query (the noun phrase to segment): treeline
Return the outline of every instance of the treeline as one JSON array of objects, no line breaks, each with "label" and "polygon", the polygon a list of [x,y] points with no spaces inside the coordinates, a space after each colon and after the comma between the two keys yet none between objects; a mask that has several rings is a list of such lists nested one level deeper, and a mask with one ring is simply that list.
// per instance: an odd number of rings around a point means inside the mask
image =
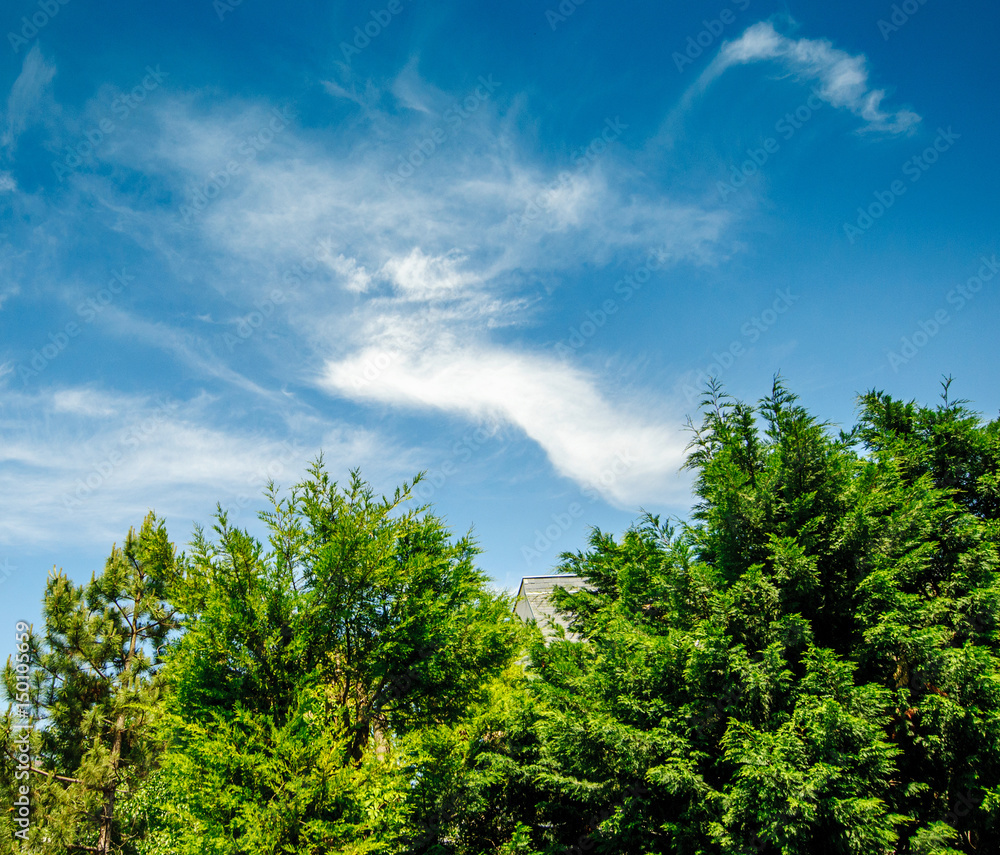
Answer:
[{"label": "treeline", "polygon": [[[961,400],[924,408],[874,391],[860,397],[858,426],[838,433],[809,414],[780,382],[757,406],[733,401],[715,386],[708,389],[686,462],[697,476],[692,521],[674,526],[647,515],[619,538],[594,530],[585,552],[561,555],[558,571],[585,577],[587,589],[555,594],[581,641],[550,640],[513,618],[511,598],[492,591],[469,538],[454,538],[429,509],[409,507],[410,485],[381,498],[356,474],[338,486],[319,460],[287,495],[269,490],[266,543],[231,525],[220,509],[212,532],[196,531],[188,552],[179,555],[152,513],[112,551],[103,571],[81,586],[54,572],[45,591],[44,624],[26,636],[21,661],[9,660],[3,680],[10,704],[3,722],[2,851],[57,855],[78,852],[178,855],[248,853],[663,854],[1000,853],[1000,584],[1000,421],[985,422]],[[27,827],[15,804],[26,779],[31,793]],[[31,722],[28,772],[20,739],[23,716]]]}]

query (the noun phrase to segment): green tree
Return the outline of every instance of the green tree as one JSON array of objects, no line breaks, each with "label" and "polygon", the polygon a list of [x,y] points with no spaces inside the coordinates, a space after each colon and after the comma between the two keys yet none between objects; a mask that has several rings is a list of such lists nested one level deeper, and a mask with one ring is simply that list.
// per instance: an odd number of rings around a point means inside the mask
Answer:
[{"label": "green tree", "polygon": [[[779,381],[757,406],[731,401],[717,385],[709,387],[689,451],[697,498],[690,523],[672,526],[648,514],[618,539],[595,529],[585,550],[561,556],[558,571],[585,577],[586,587],[554,594],[579,642],[519,627],[507,597],[490,592],[469,537],[454,539],[427,508],[407,508],[410,486],[378,499],[356,473],[340,488],[318,461],[284,499],[271,486],[266,543],[231,525],[220,509],[212,538],[197,530],[190,558],[178,558],[152,514],[85,587],[54,573],[45,592],[45,631],[25,643],[33,669],[28,708],[39,722],[32,737],[33,851],[149,853],[405,853],[411,855],[697,854],[969,855],[998,852],[1000,795],[1000,428],[948,396],[933,409],[873,391],[861,396],[859,424],[847,434],[816,420]],[[13,780],[15,756],[11,708],[1,721],[6,780]],[[3,675],[8,698],[13,700],[17,676],[11,662]]]},{"label": "green tree", "polygon": [[995,818],[1000,807],[1000,594],[998,547],[1000,543],[1000,422],[985,423],[961,401],[949,400],[950,378],[936,409],[896,401],[880,391],[864,395],[858,433],[868,455],[872,489],[858,500],[869,518],[878,520],[881,543],[865,557],[866,576],[858,587],[856,601],[860,640],[854,653],[864,678],[894,691],[895,707],[886,731],[902,753],[897,774],[905,784],[891,791],[896,809],[913,818],[904,832],[914,852],[950,851],[969,852],[996,851],[1000,830]]},{"label": "green tree", "polygon": [[180,800],[178,824],[187,827],[184,852],[387,852],[421,820],[411,794],[421,770],[404,766],[406,745],[424,728],[447,727],[460,719],[516,654],[517,627],[508,598],[490,593],[485,575],[472,564],[476,551],[468,537],[452,542],[441,521],[421,508],[403,509],[411,488],[405,484],[393,497],[379,499],[355,472],[344,488],[331,481],[320,460],[285,499],[271,489],[271,509],[260,516],[268,528],[268,546],[232,526],[220,510],[213,542],[199,531],[193,544],[192,563],[181,603],[190,618],[169,665],[172,748],[166,760]]},{"label": "green tree", "polygon": [[[101,575],[94,574],[88,584],[76,585],[60,571],[49,575],[43,605],[44,635],[32,635],[29,660],[33,675],[30,706],[36,720],[33,735],[31,780],[33,808],[30,842],[31,851],[50,853],[89,851],[103,854],[128,851],[132,827],[121,820],[119,805],[141,787],[162,748],[155,731],[161,708],[160,682],[156,673],[169,633],[178,627],[167,593],[178,577],[178,562],[162,522],[149,513],[138,532],[130,530],[121,548],[114,547]],[[2,677],[8,700],[16,699],[16,672],[9,660]]]},{"label": "green tree", "polygon": [[[937,409],[902,403],[875,391],[862,397],[858,428],[838,434],[811,416],[778,380],[757,407],[730,400],[718,386],[709,389],[690,449],[697,497],[692,523],[676,529],[647,516],[619,540],[596,530],[585,552],[563,555],[557,571],[584,576],[588,589],[555,595],[582,641],[536,639],[530,651],[528,700],[500,715],[500,741],[466,760],[465,781],[495,769],[493,791],[513,793],[505,834],[509,851],[625,853],[995,853],[1000,797],[1000,653],[998,649],[997,510],[1000,428],[946,398]],[[485,837],[462,852],[492,851]],[[473,834],[481,821],[472,815],[466,829]]]}]

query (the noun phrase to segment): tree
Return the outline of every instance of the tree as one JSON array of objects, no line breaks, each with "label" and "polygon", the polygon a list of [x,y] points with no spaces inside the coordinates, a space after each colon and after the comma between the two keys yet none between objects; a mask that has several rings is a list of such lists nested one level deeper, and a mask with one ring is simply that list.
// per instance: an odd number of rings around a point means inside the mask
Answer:
[{"label": "tree", "polygon": [[[561,555],[557,571],[584,577],[586,586],[553,594],[574,635],[548,639],[513,619],[510,598],[490,592],[470,537],[455,539],[427,508],[407,508],[409,485],[381,499],[355,472],[343,487],[331,481],[320,459],[285,498],[270,486],[265,542],[231,526],[220,508],[212,537],[196,530],[192,552],[178,558],[152,514],[85,587],[54,573],[46,589],[44,633],[26,638],[28,711],[38,720],[31,751],[34,816],[30,851],[175,855],[257,853],[404,853],[408,855],[551,855],[589,851],[602,855],[870,855],[981,855],[1000,851],[1000,421],[988,422],[949,395],[950,379],[936,408],[901,402],[877,390],[861,396],[858,426],[845,434],[814,418],[779,379],[757,406],[731,400],[716,383],[708,389],[689,451],[697,499],[690,521],[673,525],[647,514],[620,537],[593,530],[586,550]],[[10,781],[16,769],[11,708],[0,723]],[[25,689],[10,661],[3,677],[9,700]]]},{"label": "tree", "polygon": [[378,498],[355,471],[344,488],[337,487],[318,460],[286,499],[270,488],[271,510],[260,515],[268,529],[268,548],[245,532],[234,529],[220,509],[213,542],[199,531],[193,544],[192,565],[181,603],[191,617],[169,664],[172,747],[166,761],[182,796],[189,851],[268,852],[386,851],[402,835],[410,811],[411,782],[401,763],[403,742],[420,729],[453,724],[515,656],[518,629],[507,597],[490,593],[485,575],[472,565],[476,549],[467,537],[453,542],[440,521],[422,508],[403,510],[411,488],[406,484],[390,498]]},{"label": "tree", "polygon": [[[114,546],[101,575],[93,575],[88,585],[75,585],[63,572],[53,572],[48,579],[43,606],[44,636],[33,635],[29,643],[32,677],[29,705],[37,721],[33,734],[31,780],[35,805],[30,841],[33,851],[52,853],[87,851],[102,854],[125,851],[129,829],[122,827],[118,809],[119,801],[135,792],[155,765],[161,746],[154,731],[160,708],[160,683],[157,673],[168,636],[178,625],[167,592],[177,582],[179,564],[162,522],[149,513],[138,532],[130,530],[121,548]],[[9,660],[2,679],[8,700],[16,699],[16,671]]]},{"label": "tree", "polygon": [[868,454],[872,487],[858,502],[877,523],[882,542],[865,557],[865,578],[857,587],[856,610],[860,638],[855,654],[863,678],[889,688],[895,695],[895,708],[886,729],[901,752],[897,773],[904,783],[890,792],[896,809],[914,818],[904,833],[914,851],[994,852],[1000,832],[995,818],[1000,807],[1000,583],[998,579],[1000,532],[1000,420],[985,424],[960,401],[949,400],[950,379],[945,379],[941,405],[933,409],[899,401],[874,390],[863,397],[858,434]]},{"label": "tree", "polygon": [[[585,577],[586,588],[554,595],[581,641],[536,639],[530,653],[528,700],[502,715],[501,739],[466,763],[466,780],[495,769],[494,791],[504,791],[514,810],[506,825],[510,851],[624,853],[968,853],[997,852],[1000,799],[1000,680],[997,487],[1000,470],[1000,423],[987,423],[948,397],[936,410],[897,402],[879,391],[862,396],[858,428],[837,434],[811,416],[778,379],[757,407],[730,400],[718,386],[709,387],[689,451],[698,498],[691,523],[672,527],[649,515],[618,539],[595,530],[586,551],[562,555],[558,571]],[[463,852],[489,851],[484,838]],[[469,835],[480,821],[470,816]]]}]

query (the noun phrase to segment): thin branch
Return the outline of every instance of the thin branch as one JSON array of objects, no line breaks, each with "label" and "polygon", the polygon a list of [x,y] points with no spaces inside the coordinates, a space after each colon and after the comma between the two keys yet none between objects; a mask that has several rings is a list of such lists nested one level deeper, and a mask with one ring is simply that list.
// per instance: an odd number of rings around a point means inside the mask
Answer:
[{"label": "thin branch", "polygon": [[121,613],[131,632],[133,629],[132,623],[129,620],[128,616],[126,612],[119,603],[117,597],[111,599],[111,601]]},{"label": "thin branch", "polygon": [[29,764],[29,769],[33,772],[61,782],[70,783],[82,784],[85,782],[81,779],[59,775],[34,766]]}]

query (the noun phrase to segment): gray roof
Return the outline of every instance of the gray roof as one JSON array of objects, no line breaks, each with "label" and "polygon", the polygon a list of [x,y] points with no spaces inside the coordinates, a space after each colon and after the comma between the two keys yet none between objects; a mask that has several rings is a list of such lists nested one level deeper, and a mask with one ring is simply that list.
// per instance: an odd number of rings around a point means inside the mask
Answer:
[{"label": "gray roof", "polygon": [[567,639],[578,640],[576,634],[569,632],[567,619],[555,610],[551,597],[552,589],[557,586],[570,591],[577,591],[586,587],[584,578],[577,575],[559,575],[523,577],[515,602],[514,613],[524,622],[535,621],[542,631],[545,638],[549,639],[555,636],[555,625],[562,626],[566,631]]}]

